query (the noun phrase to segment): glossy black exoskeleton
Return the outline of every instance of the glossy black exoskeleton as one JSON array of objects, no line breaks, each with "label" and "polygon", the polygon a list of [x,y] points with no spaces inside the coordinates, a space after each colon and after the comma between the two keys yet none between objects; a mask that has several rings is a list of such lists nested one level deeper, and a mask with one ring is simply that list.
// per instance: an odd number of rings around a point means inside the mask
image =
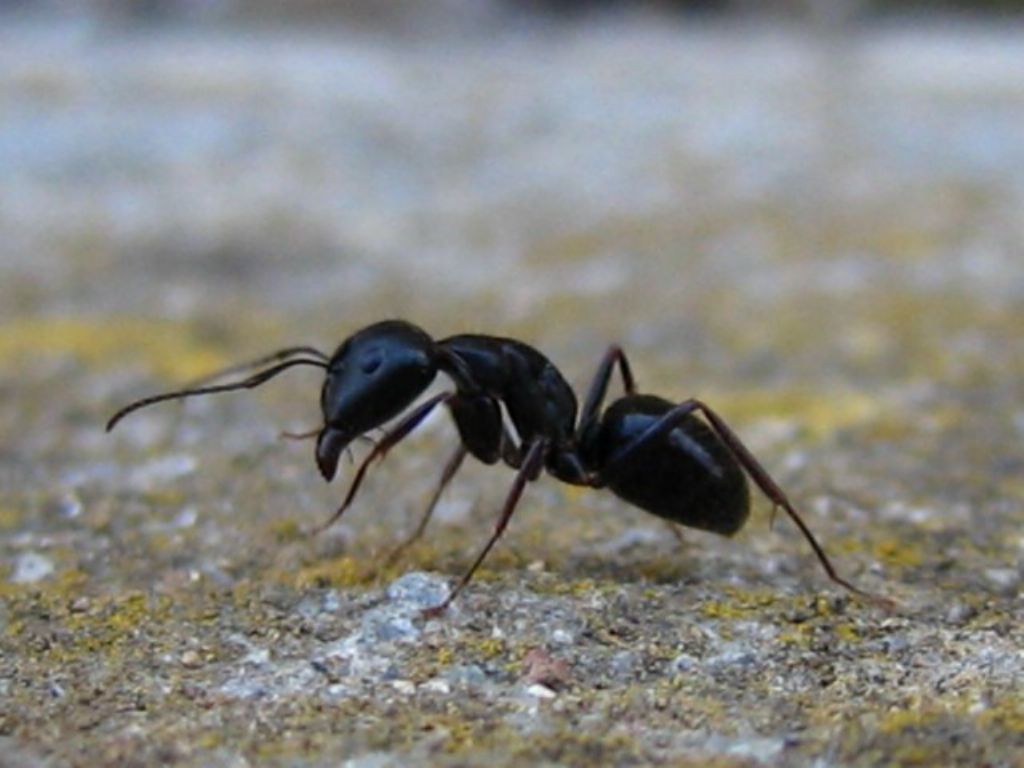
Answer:
[{"label": "glossy black exoskeleton", "polygon": [[[787,497],[725,422],[709,407],[695,398],[676,404],[655,396],[638,393],[628,361],[619,346],[608,348],[580,410],[573,390],[555,366],[536,349],[518,340],[484,335],[456,335],[437,341],[413,324],[397,319],[372,324],[347,338],[330,357],[310,346],[292,347],[221,372],[189,388],[138,400],[119,410],[106,425],[109,432],[127,414],[154,403],[214,393],[253,388],[295,365],[316,366],[327,371],[321,394],[323,425],[316,433],[316,462],[326,481],[334,478],[341,454],[356,439],[398,417],[360,464],[344,501],[324,527],[336,521],[352,503],[370,465],[411,433],[439,404],[447,405],[458,431],[461,442],[444,467],[432,499],[412,536],[392,553],[391,560],[422,534],[441,494],[469,453],[485,464],[503,462],[517,471],[492,536],[446,600],[430,612],[442,612],[465,586],[505,529],[526,485],[545,471],[567,484],[609,489],[626,501],[671,522],[727,535],[735,534],[747,520],[750,504],[747,474],[776,507],[781,507],[801,530],[830,578],[853,593],[880,601],[841,578]],[[406,411],[440,373],[446,374],[454,386]],[[626,394],[602,410],[608,386],[617,367]],[[262,366],[270,366],[238,382],[215,385],[215,378]],[[505,424],[503,408],[514,433]]]}]

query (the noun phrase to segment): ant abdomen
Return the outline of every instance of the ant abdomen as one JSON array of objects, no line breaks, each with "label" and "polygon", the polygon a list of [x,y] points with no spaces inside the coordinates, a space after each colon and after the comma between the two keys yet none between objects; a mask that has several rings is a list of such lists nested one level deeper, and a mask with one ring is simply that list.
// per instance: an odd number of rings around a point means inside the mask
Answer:
[{"label": "ant abdomen", "polygon": [[[691,414],[682,417],[679,424],[666,434],[647,441],[638,440],[676,405],[655,395],[632,395],[618,399],[604,412],[598,429],[592,433],[588,455],[610,490],[624,500],[664,519],[686,526],[730,536],[741,530],[749,515],[750,495],[746,475],[729,449],[706,423]],[[627,461],[620,461],[617,454],[634,444]]]}]

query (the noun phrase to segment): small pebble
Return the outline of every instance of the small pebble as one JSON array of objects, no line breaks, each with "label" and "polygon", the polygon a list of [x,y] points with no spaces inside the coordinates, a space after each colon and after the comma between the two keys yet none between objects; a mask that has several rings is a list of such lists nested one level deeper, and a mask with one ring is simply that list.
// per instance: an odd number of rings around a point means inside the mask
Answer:
[{"label": "small pebble", "polygon": [[183,666],[189,669],[195,669],[202,666],[202,660],[200,654],[196,651],[191,649],[184,652],[180,657],[180,661]]},{"label": "small pebble", "polygon": [[447,694],[451,692],[451,686],[446,680],[435,678],[425,682],[420,686],[422,690],[432,693],[443,694]]},{"label": "small pebble", "polygon": [[193,473],[198,465],[198,459],[191,454],[171,454],[150,460],[132,469],[128,477],[128,484],[139,490],[149,490],[179,479]]},{"label": "small pebble", "polygon": [[181,510],[172,521],[171,526],[175,528],[189,528],[195,525],[198,518],[198,512],[195,506],[189,505]]},{"label": "small pebble", "polygon": [[533,683],[527,689],[527,693],[535,698],[548,699],[552,699],[557,696],[556,692],[544,685],[537,683]]},{"label": "small pebble", "polygon": [[393,753],[379,752],[369,752],[354,758],[346,760],[341,764],[343,768],[393,768],[402,764]]},{"label": "small pebble", "polygon": [[523,660],[523,665],[525,669],[524,678],[527,682],[541,684],[549,688],[557,689],[568,685],[571,679],[570,667],[565,660],[553,656],[540,648],[534,648],[526,654]]},{"label": "small pebble", "polygon": [[419,638],[420,630],[405,610],[384,606],[365,612],[361,624],[362,642],[373,645],[382,642],[401,641],[413,641]]},{"label": "small pebble", "polygon": [[949,608],[945,616],[946,623],[957,625],[963,625],[969,621],[977,615],[977,610],[972,606],[964,602],[956,601]]},{"label": "small pebble", "polygon": [[699,660],[688,654],[684,653],[679,655],[672,661],[671,666],[674,672],[680,673],[694,670],[699,667]]},{"label": "small pebble", "polygon": [[69,603],[69,611],[73,613],[83,613],[88,611],[91,605],[91,602],[89,598],[85,596],[77,596]]},{"label": "small pebble", "polygon": [[986,577],[994,586],[1002,591],[1013,591],[1020,585],[1021,579],[1021,574],[1016,568],[990,568],[985,571]]},{"label": "small pebble", "polygon": [[408,680],[402,679],[390,681],[392,688],[397,692],[404,695],[412,695],[416,692],[416,687],[414,683]]},{"label": "small pebble", "polygon": [[457,685],[472,687],[478,687],[482,686],[488,682],[487,676],[483,669],[477,665],[474,664],[454,665],[444,672],[445,679]]},{"label": "small pebble", "polygon": [[633,677],[638,666],[639,662],[639,657],[636,652],[628,650],[623,650],[615,653],[612,657],[610,663],[611,673],[615,678],[625,680]]},{"label": "small pebble", "polygon": [[9,582],[21,584],[37,582],[51,575],[55,569],[53,562],[42,555],[34,552],[26,552],[16,558],[12,574],[9,578]]},{"label": "small pebble", "polygon": [[447,580],[438,576],[421,572],[412,572],[404,575],[391,583],[387,588],[387,595],[390,600],[399,603],[406,604],[419,609],[431,607],[440,604],[448,596],[449,588]]},{"label": "small pebble", "polygon": [[563,629],[557,629],[552,632],[551,637],[552,642],[561,645],[570,645],[573,643],[574,639],[573,635],[569,632]]},{"label": "small pebble", "polygon": [[56,503],[56,509],[61,516],[67,519],[73,519],[79,517],[83,510],[83,505],[77,494],[71,492],[67,492],[60,497]]},{"label": "small pebble", "polygon": [[722,644],[720,653],[709,658],[705,661],[709,667],[722,668],[730,667],[741,668],[751,666],[756,660],[756,654],[748,647],[739,643],[731,642]]}]

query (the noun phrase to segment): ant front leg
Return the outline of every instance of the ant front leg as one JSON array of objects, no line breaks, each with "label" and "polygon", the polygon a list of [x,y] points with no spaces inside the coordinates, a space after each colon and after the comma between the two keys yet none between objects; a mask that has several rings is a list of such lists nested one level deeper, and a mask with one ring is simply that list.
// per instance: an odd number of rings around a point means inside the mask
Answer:
[{"label": "ant front leg", "polygon": [[602,469],[604,475],[613,474],[616,466],[620,466],[647,445],[665,438],[691,414],[698,410],[742,468],[748,473],[758,487],[773,504],[782,508],[797,526],[811,547],[829,578],[852,593],[890,609],[896,606],[892,600],[863,591],[838,574],[825,552],[781,488],[728,425],[714,410],[698,399],[688,399],[664,414],[634,440],[623,447],[611,456]]},{"label": "ant front leg", "polygon": [[381,437],[359,467],[344,501],[334,514],[323,524],[316,531],[321,532],[338,520],[350,505],[359,489],[370,464],[377,459],[383,459],[389,450],[400,442],[422,423],[438,404],[449,400],[454,397],[454,393],[442,393],[424,402],[405,417],[393,428]]},{"label": "ant front leg", "polygon": [[501,514],[492,535],[474,562],[445,600],[439,605],[423,610],[424,617],[434,617],[443,613],[461,591],[469,582],[477,569],[505,530],[522,494],[527,482],[537,476],[543,467],[547,444],[542,440],[537,440],[529,446],[521,466],[518,470],[515,479],[504,504]]},{"label": "ant front leg", "polygon": [[596,419],[599,410],[607,392],[607,388],[613,373],[613,367],[617,364],[622,378],[624,390],[628,396],[636,393],[636,384],[627,358],[621,347],[617,345],[611,345],[607,350],[600,363],[591,383],[581,411],[576,433],[577,442]]}]

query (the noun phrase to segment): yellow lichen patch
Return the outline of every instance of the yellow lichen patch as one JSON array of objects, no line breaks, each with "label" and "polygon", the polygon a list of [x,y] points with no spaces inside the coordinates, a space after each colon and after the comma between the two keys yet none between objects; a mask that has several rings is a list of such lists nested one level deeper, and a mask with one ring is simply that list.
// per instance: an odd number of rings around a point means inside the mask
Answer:
[{"label": "yellow lichen patch", "polygon": [[472,724],[456,717],[442,717],[439,730],[446,732],[447,736],[444,743],[444,749],[449,752],[454,752],[473,747],[476,742],[476,733]]},{"label": "yellow lichen patch", "polygon": [[793,422],[802,432],[816,438],[827,436],[838,430],[872,421],[883,413],[882,403],[866,394],[851,391],[841,392],[832,391],[825,393],[796,390],[763,390],[759,391],[740,391],[716,393],[713,406],[718,413],[728,420],[738,423],[748,423],[763,419],[776,419]]},{"label": "yellow lichen patch", "polygon": [[[999,484],[1001,494],[1015,497],[1019,499],[1024,499],[1024,478],[1016,477],[1009,477],[1001,480]],[[0,510],[1,515],[3,510]]]},{"label": "yellow lichen patch", "polygon": [[880,732],[888,734],[901,732],[908,729],[919,728],[930,723],[942,714],[934,711],[923,711],[916,706],[912,707],[908,707],[891,711],[884,716],[878,726]]},{"label": "yellow lichen patch", "polygon": [[271,523],[270,528],[271,533],[276,540],[280,543],[285,543],[298,540],[302,535],[302,529],[298,521],[293,518],[281,518]]},{"label": "yellow lichen patch", "polygon": [[757,614],[777,602],[777,596],[770,592],[762,590],[752,591],[741,590],[734,588],[726,588],[727,599],[719,601],[707,601],[701,605],[701,611],[707,618],[724,619],[739,619],[748,617],[752,614]]},{"label": "yellow lichen patch", "polygon": [[561,489],[563,495],[567,502],[576,503],[585,496],[591,490],[586,487],[566,485]]},{"label": "yellow lichen patch", "polygon": [[701,610],[704,616],[708,618],[721,619],[734,619],[743,618],[749,614],[750,610],[729,601],[708,601],[701,606]]},{"label": "yellow lichen patch", "polygon": [[171,507],[183,505],[187,502],[187,497],[178,489],[171,487],[166,488],[148,489],[140,496],[147,503],[154,507]]},{"label": "yellow lichen patch", "polygon": [[214,749],[220,746],[223,742],[223,734],[216,730],[204,730],[191,737],[192,743],[197,747],[204,749]]},{"label": "yellow lichen patch", "polygon": [[[440,567],[440,563],[451,554],[438,547],[438,539],[420,541],[401,553],[401,557],[389,565],[383,573],[388,578],[393,578],[411,570],[428,570]],[[393,549],[387,549],[383,550],[390,556]]]},{"label": "yellow lichen patch", "polygon": [[905,540],[887,538],[876,543],[873,548],[874,555],[880,560],[888,565],[908,567],[918,566],[922,564],[924,557],[920,549]]},{"label": "yellow lichen patch", "polygon": [[[63,604],[69,599],[78,595],[87,578],[85,573],[76,569],[60,570],[54,575],[42,581],[27,583],[13,583],[8,581],[9,569],[5,567],[0,567],[0,597],[16,597],[30,594],[39,593],[42,599],[56,606]],[[60,562],[66,555],[57,550],[53,550],[56,559]]]},{"label": "yellow lichen patch", "polygon": [[[84,571],[72,568],[60,572],[55,579],[51,582],[52,590],[57,597],[64,599],[74,597],[79,595],[88,580],[88,576]],[[70,559],[72,554],[66,552],[62,557]]]},{"label": "yellow lichen patch", "polygon": [[132,592],[109,600],[94,611],[68,614],[65,620],[66,626],[70,633],[65,650],[74,655],[85,653],[112,652],[129,644],[141,628],[149,623],[166,621],[173,602],[167,597],[155,597],[138,592]]},{"label": "yellow lichen patch", "polygon": [[0,563],[0,598],[2,598],[18,594],[20,585],[12,585],[9,580],[11,572],[11,567],[5,563]]},{"label": "yellow lichen patch", "polygon": [[992,707],[985,709],[977,715],[977,721],[983,727],[999,727],[1015,734],[1024,734],[1024,705],[1019,699],[1007,698],[1006,700]]},{"label": "yellow lichen patch", "polygon": [[313,587],[347,587],[367,584],[373,581],[376,575],[371,564],[350,556],[342,556],[314,564],[300,569],[296,572],[287,574],[285,580],[293,584],[296,588],[303,589]]},{"label": "yellow lichen patch", "polygon": [[573,580],[561,579],[553,576],[539,581],[532,586],[535,593],[558,596],[562,595],[581,596],[589,595],[600,589],[598,583],[588,578]]},{"label": "yellow lichen patch", "polygon": [[856,625],[851,623],[843,623],[835,626],[835,632],[837,637],[845,643],[852,643],[861,640],[860,631]]},{"label": "yellow lichen patch", "polygon": [[823,596],[819,596],[815,600],[814,609],[817,615],[821,617],[829,617],[834,614],[832,602],[827,597]]},{"label": "yellow lichen patch", "polygon": [[933,255],[940,242],[935,233],[921,229],[913,229],[902,227],[886,227],[869,234],[865,238],[870,244],[871,249],[888,255],[892,257],[910,260],[918,260]]},{"label": "yellow lichen patch", "polygon": [[232,586],[231,593],[232,604],[237,608],[243,608],[250,605],[254,598],[259,596],[259,591],[257,585],[252,581],[243,578],[239,580]]},{"label": "yellow lichen patch", "polygon": [[510,549],[501,549],[497,548],[488,555],[484,563],[474,575],[474,581],[485,582],[490,582],[498,580],[506,576],[511,572],[523,569],[527,564],[521,554]]},{"label": "yellow lichen patch", "polygon": [[45,356],[71,356],[91,366],[97,366],[120,360],[142,361],[160,375],[172,379],[185,380],[198,377],[225,365],[226,360],[217,348],[196,338],[194,331],[182,323],[132,318],[66,318],[23,319],[0,326],[0,362],[7,363],[21,358]]},{"label": "yellow lichen patch", "polygon": [[16,528],[21,522],[21,513],[15,509],[7,507],[0,507],[0,529],[5,530],[10,530]]},{"label": "yellow lichen patch", "polygon": [[835,555],[843,555],[860,554],[865,552],[867,545],[864,539],[854,536],[839,537],[831,537],[828,543],[829,553]]},{"label": "yellow lichen patch", "polygon": [[796,625],[790,629],[780,632],[777,639],[780,644],[792,645],[805,648],[809,646],[810,641],[813,634],[813,625],[807,623]]},{"label": "yellow lichen patch", "polygon": [[502,655],[505,650],[505,640],[495,637],[489,637],[480,641],[477,646],[480,652],[485,659],[492,659]]}]

